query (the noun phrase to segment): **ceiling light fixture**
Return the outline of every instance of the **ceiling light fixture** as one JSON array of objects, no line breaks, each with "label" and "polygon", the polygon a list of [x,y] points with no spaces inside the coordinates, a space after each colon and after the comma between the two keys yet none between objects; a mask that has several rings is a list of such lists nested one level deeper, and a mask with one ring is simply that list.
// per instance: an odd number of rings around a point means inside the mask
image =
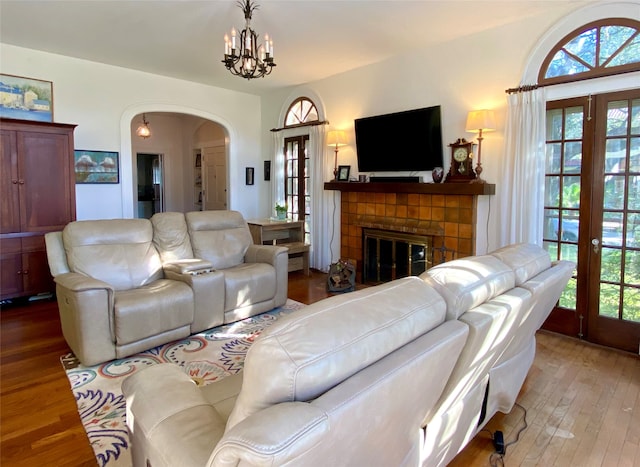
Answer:
[{"label": "ceiling light fixture", "polygon": [[151,132],[149,127],[149,123],[146,119],[146,115],[144,113],[143,116],[143,123],[137,128],[136,132],[137,136],[138,136],[144,139],[148,138],[151,136]]},{"label": "ceiling light fixture", "polygon": [[240,32],[240,36],[238,39],[236,29],[232,27],[230,39],[228,35],[224,36],[225,47],[224,60],[222,61],[227,69],[234,75],[249,79],[263,77],[271,73],[272,69],[276,65],[273,60],[273,42],[266,33],[265,36],[265,44],[258,47],[257,35],[250,25],[253,11],[259,8],[255,2],[248,0],[238,1],[237,4],[243,10],[246,22],[245,28]]}]

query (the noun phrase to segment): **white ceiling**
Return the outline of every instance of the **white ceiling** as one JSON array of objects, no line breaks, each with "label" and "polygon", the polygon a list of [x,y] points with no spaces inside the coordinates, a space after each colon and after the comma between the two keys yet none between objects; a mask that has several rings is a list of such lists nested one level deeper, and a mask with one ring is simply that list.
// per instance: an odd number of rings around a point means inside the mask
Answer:
[{"label": "white ceiling", "polygon": [[252,93],[262,93],[278,87],[305,83],[380,61],[416,48],[447,41],[533,16],[548,15],[555,18],[590,1],[583,0],[379,0],[375,1],[279,0],[256,0],[260,8],[253,14],[252,28],[262,37],[269,32],[274,42],[276,67],[269,77],[248,81],[231,75],[222,65],[223,37],[233,27],[243,29],[243,13],[233,0],[0,0],[0,42]]}]

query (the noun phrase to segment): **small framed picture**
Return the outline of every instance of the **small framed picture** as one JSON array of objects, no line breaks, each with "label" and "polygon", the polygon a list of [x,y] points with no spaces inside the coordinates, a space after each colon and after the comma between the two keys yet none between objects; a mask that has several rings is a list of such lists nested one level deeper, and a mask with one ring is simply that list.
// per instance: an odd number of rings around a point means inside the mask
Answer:
[{"label": "small framed picture", "polygon": [[248,185],[254,185],[254,168],[252,167],[247,167],[245,170],[245,184]]},{"label": "small framed picture", "polygon": [[338,173],[337,180],[340,181],[349,181],[350,167],[349,165],[340,165],[338,169]]},{"label": "small framed picture", "polygon": [[77,184],[119,184],[119,156],[118,152],[87,150],[74,150],[75,180]]}]

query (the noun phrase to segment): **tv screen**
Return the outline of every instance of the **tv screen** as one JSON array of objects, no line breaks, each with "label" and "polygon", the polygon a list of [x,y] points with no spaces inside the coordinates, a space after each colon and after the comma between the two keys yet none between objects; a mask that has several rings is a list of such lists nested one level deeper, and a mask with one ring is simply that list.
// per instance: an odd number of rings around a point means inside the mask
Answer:
[{"label": "tv screen", "polygon": [[354,120],[358,166],[359,172],[379,172],[424,171],[443,166],[443,155],[440,106],[430,107],[358,119]]}]

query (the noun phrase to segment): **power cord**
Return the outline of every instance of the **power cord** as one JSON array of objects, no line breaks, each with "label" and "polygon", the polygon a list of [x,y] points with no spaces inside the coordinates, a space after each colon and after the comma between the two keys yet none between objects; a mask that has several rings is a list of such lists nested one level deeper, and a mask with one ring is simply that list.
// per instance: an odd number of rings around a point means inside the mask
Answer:
[{"label": "power cord", "polygon": [[516,434],[516,438],[505,445],[503,432],[498,430],[493,433],[486,429],[480,430],[488,432],[493,442],[495,450],[490,456],[489,461],[491,467],[504,467],[504,458],[508,447],[518,442],[521,434],[528,426],[526,418],[527,416],[527,410],[521,405],[515,402],[515,406],[519,407],[523,412],[523,425]]}]

